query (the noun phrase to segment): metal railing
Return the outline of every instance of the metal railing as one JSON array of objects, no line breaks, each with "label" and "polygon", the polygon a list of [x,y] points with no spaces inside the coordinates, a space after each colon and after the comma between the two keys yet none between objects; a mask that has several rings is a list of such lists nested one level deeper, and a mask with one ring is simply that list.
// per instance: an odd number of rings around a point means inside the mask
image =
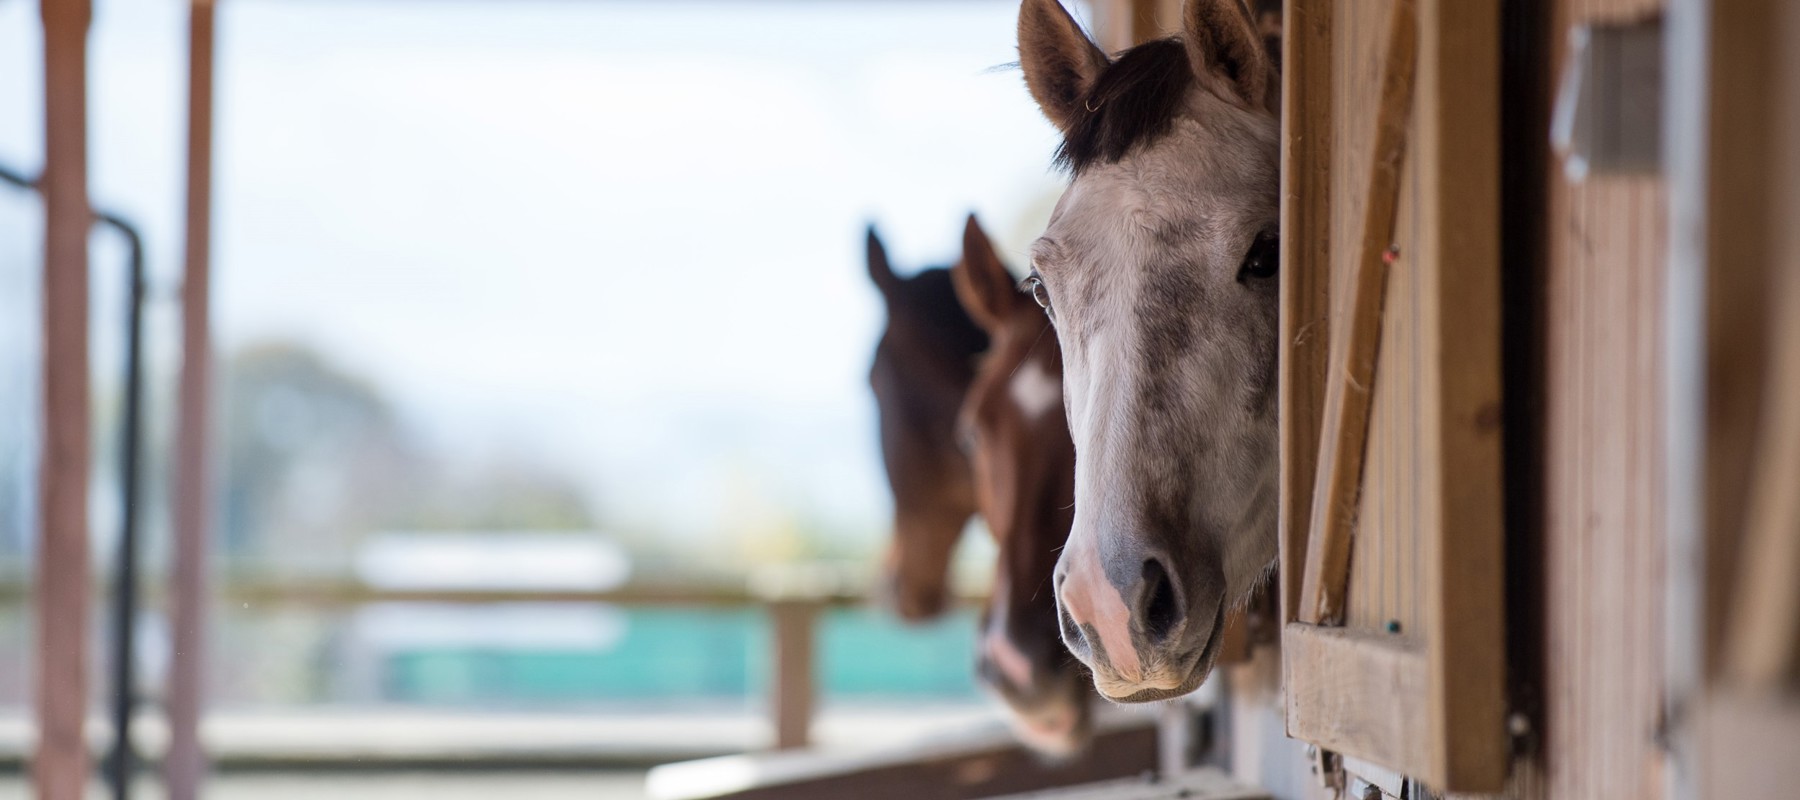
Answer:
[{"label": "metal railing", "polygon": [[[128,253],[127,263],[126,338],[121,443],[119,454],[121,524],[113,600],[113,704],[111,714],[115,732],[114,745],[106,766],[117,800],[129,797],[130,777],[134,769],[134,755],[130,746],[130,732],[135,704],[133,676],[137,595],[138,538],[137,534],[142,408],[142,315],[145,292],[144,244],[137,227],[116,213],[94,210],[94,223],[115,230],[124,238]],[[37,192],[39,181],[0,165],[0,181],[28,191]]]}]

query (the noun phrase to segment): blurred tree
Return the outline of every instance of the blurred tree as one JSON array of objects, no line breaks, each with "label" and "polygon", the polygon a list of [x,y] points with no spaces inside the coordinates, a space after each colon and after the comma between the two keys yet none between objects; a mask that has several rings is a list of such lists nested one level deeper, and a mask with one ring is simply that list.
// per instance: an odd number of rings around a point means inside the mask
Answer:
[{"label": "blurred tree", "polygon": [[411,499],[422,460],[402,432],[389,405],[370,384],[334,366],[308,347],[290,342],[266,342],[237,351],[226,363],[222,538],[226,557],[260,567],[340,569],[348,563],[353,542]]},{"label": "blurred tree", "polygon": [[424,450],[407,431],[402,414],[371,382],[336,365],[306,345],[278,340],[240,349],[226,364],[223,544],[228,558],[247,568],[296,572],[339,572],[348,567],[358,540],[379,530],[447,531],[594,530],[597,522],[576,482],[528,452],[458,460]]}]

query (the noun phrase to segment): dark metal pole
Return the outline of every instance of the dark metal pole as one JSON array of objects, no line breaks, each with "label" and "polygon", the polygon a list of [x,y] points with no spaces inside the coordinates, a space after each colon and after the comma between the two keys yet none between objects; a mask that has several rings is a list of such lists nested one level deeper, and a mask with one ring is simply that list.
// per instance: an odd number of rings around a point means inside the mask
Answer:
[{"label": "dark metal pole", "polygon": [[131,737],[132,718],[135,707],[135,637],[138,600],[137,581],[138,542],[137,531],[142,383],[141,366],[142,334],[142,308],[145,290],[142,239],[133,226],[113,214],[97,214],[98,221],[117,230],[127,241],[129,256],[129,279],[125,363],[125,393],[120,446],[121,527],[114,597],[113,697],[114,746],[109,765],[116,800],[128,800],[136,760]]},{"label": "dark metal pole", "polygon": [[[128,292],[124,381],[125,395],[121,422],[120,477],[121,529],[115,579],[113,634],[113,697],[114,747],[107,764],[117,800],[129,800],[130,779],[135,766],[135,754],[131,744],[130,728],[135,705],[134,652],[137,605],[137,504],[139,484],[142,379],[141,368],[142,334],[142,309],[145,288],[142,237],[133,225],[113,213],[95,212],[96,223],[115,229],[125,240],[128,250]],[[0,181],[35,192],[38,182],[0,166]]]}]

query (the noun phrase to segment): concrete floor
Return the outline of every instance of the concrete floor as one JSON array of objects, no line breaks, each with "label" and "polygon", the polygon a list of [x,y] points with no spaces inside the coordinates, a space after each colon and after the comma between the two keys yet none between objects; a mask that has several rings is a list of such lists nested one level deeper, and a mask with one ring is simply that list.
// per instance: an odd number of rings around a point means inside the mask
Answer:
[{"label": "concrete floor", "polygon": [[[363,773],[234,774],[215,777],[208,787],[207,800],[346,800],[350,798],[377,800],[555,800],[570,798],[616,800],[640,800],[645,797],[642,771],[603,771],[553,773],[519,772],[487,773],[458,771],[442,773]],[[31,800],[29,784],[19,775],[0,776],[0,800]],[[134,800],[164,800],[165,795],[154,781],[145,781],[133,795]],[[95,800],[111,797],[97,782],[87,795]]]}]

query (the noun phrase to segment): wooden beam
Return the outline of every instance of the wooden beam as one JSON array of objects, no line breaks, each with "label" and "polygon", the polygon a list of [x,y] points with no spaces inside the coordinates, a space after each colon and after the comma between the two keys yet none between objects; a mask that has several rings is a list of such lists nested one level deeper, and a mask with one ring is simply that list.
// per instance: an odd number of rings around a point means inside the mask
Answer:
[{"label": "wooden beam", "polygon": [[1161,36],[1163,31],[1159,17],[1160,3],[1156,0],[1101,0],[1090,5],[1094,18],[1092,22],[1093,33],[1102,49],[1109,53],[1116,53]]},{"label": "wooden beam", "polygon": [[1424,777],[1434,774],[1430,767],[1430,711],[1427,698],[1426,656],[1423,647],[1411,638],[1290,622],[1282,634],[1283,686],[1287,696],[1287,735],[1344,754],[1378,763],[1406,774]]},{"label": "wooden beam", "polygon": [[1319,444],[1329,332],[1332,114],[1331,34],[1333,11],[1329,0],[1290,0],[1283,21],[1281,224],[1279,391],[1280,427],[1280,621],[1297,619]]},{"label": "wooden beam", "polygon": [[664,765],[650,771],[646,784],[650,793],[662,798],[756,800],[902,800],[988,798],[1011,793],[1049,790],[1092,781],[1140,775],[1156,769],[1156,729],[1141,719],[1115,724],[1104,722],[1085,751],[1064,761],[1051,761],[1021,745],[1012,733],[997,727],[978,731],[949,731],[899,747],[845,753],[807,751],[759,753]]},{"label": "wooden beam", "polygon": [[83,795],[90,767],[84,730],[89,690],[88,642],[91,581],[87,506],[90,451],[89,320],[88,237],[92,222],[87,176],[86,42],[91,19],[89,0],[43,0],[41,8],[44,31],[46,154],[41,186],[45,204],[43,295],[43,390],[36,598],[37,657],[36,704],[39,739],[32,769],[37,796],[45,800],[79,800]]},{"label": "wooden beam", "polygon": [[821,607],[819,603],[802,600],[779,600],[770,604],[773,639],[772,683],[770,700],[773,717],[776,749],[805,748],[810,742],[810,730],[815,700],[815,624]]},{"label": "wooden beam", "polygon": [[209,446],[211,372],[210,307],[210,262],[215,13],[213,0],[195,0],[190,7],[188,151],[185,263],[182,297],[182,365],[175,449],[174,502],[174,549],[171,581],[173,645],[167,704],[170,739],[164,767],[168,794],[172,800],[195,800],[207,766],[198,736],[204,695],[208,591],[207,570],[211,504]]},{"label": "wooden beam", "polygon": [[[1727,612],[1723,678],[1734,688],[1747,693],[1800,693],[1800,314],[1800,236],[1792,232],[1792,222],[1800,211],[1800,148],[1792,138],[1800,133],[1800,60],[1781,36],[1767,33],[1759,37],[1741,37],[1744,46],[1762,50],[1770,64],[1766,81],[1723,89],[1740,103],[1762,105],[1769,116],[1768,152],[1738,154],[1762,169],[1759,185],[1730,187],[1751,208],[1762,204],[1763,223],[1752,227],[1768,238],[1761,248],[1762,262],[1714,263],[1714,271],[1735,270],[1754,274],[1747,284],[1767,286],[1768,316],[1764,363],[1739,360],[1720,366],[1761,372],[1762,394],[1748,484],[1749,495],[1744,529],[1713,534],[1742,536],[1734,579],[1728,581],[1734,594]],[[1731,9],[1747,24],[1760,23],[1772,31],[1800,32],[1800,12],[1741,3]]]},{"label": "wooden beam", "polygon": [[1500,224],[1500,0],[1425,0],[1420,18],[1417,123],[1419,286],[1424,299],[1420,323],[1433,345],[1419,425],[1425,431],[1420,489],[1430,534],[1424,538],[1424,609],[1431,716],[1431,770],[1424,775],[1435,786],[1455,792],[1493,792],[1502,789],[1510,767],[1510,738],[1507,733],[1504,510],[1502,442]]},{"label": "wooden beam", "polygon": [[1325,411],[1302,582],[1300,621],[1314,624],[1342,621],[1344,599],[1376,371],[1388,264],[1394,255],[1390,249],[1400,198],[1400,174],[1406,150],[1417,55],[1418,22],[1414,0],[1394,0],[1389,22],[1389,37],[1381,75],[1380,96],[1357,268],[1351,281],[1344,316],[1335,321],[1326,387]]},{"label": "wooden beam", "polygon": [[1766,393],[1755,464],[1751,474],[1751,497],[1732,606],[1727,617],[1725,679],[1743,689],[1778,692],[1788,688],[1800,669],[1800,568],[1800,269],[1788,268],[1779,278],[1787,286],[1772,316],[1771,362],[1765,383]]}]

